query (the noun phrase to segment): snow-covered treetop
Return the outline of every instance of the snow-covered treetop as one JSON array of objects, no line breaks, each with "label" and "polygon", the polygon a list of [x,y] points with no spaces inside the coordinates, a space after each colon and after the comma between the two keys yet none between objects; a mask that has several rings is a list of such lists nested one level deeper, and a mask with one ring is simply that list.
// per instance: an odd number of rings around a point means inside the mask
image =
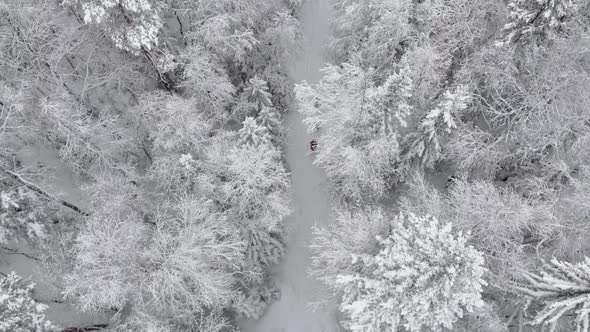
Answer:
[{"label": "snow-covered treetop", "polygon": [[455,91],[452,92],[448,90],[444,92],[442,100],[439,102],[438,106],[433,109],[427,114],[425,119],[421,125],[429,134],[429,136],[434,135],[436,124],[437,126],[437,121],[441,121],[441,124],[446,132],[450,133],[452,129],[456,128],[456,124],[453,118],[457,117],[456,112],[461,111],[466,109],[471,98],[467,86],[462,85],[457,87]]},{"label": "snow-covered treetop", "polygon": [[508,5],[510,11],[509,20],[505,25],[503,29],[507,33],[503,41],[499,42],[497,46],[513,43],[526,36],[530,37],[535,36],[545,36],[549,30],[558,30],[564,27],[564,23],[574,14],[577,9],[577,0],[512,0]]},{"label": "snow-covered treetop", "polygon": [[462,317],[465,311],[470,312],[475,308],[485,305],[480,295],[484,286],[488,284],[482,279],[485,272],[483,254],[467,244],[467,235],[454,231],[451,224],[444,224],[431,216],[417,216],[410,213],[400,215],[391,223],[391,232],[387,238],[377,237],[379,248],[378,254],[353,255],[351,264],[361,264],[362,272],[357,274],[339,275],[336,280],[337,286],[342,289],[343,297],[340,308],[348,317],[347,325],[353,332],[382,331],[396,331],[402,327],[410,331],[421,331],[425,327],[435,331],[441,331],[443,327],[450,329],[455,321]]},{"label": "snow-covered treetop", "polygon": [[366,95],[371,107],[369,108],[379,120],[377,127],[378,132],[385,135],[394,134],[399,127],[407,127],[406,119],[410,114],[413,108],[410,104],[410,99],[412,96],[413,82],[408,68],[402,67],[398,73],[392,73],[386,80],[384,84],[367,89]]},{"label": "snow-covered treetop", "polygon": [[34,283],[25,284],[19,276],[14,272],[13,271],[0,281],[0,331],[24,332],[29,331],[43,332],[44,331],[53,331],[55,327],[46,318],[43,312],[47,309],[47,306],[36,301],[31,297],[33,289],[35,285]]},{"label": "snow-covered treetop", "polygon": [[224,194],[224,199],[240,217],[244,219],[255,220],[269,229],[274,228],[290,211],[288,191],[289,185],[288,173],[280,162],[280,151],[272,146],[246,144],[240,147],[235,147],[227,151],[223,151],[227,173],[228,181],[223,184],[222,190]]},{"label": "snow-covered treetop", "polygon": [[417,159],[421,161],[422,165],[429,167],[433,166],[435,162],[441,158],[442,147],[438,138],[445,133],[449,133],[457,127],[456,121],[459,117],[461,111],[466,110],[472,97],[466,85],[460,85],[453,89],[445,91],[436,107],[428,112],[420,124],[419,129],[419,134],[410,136],[418,137],[411,143],[409,148],[405,154],[405,159]]},{"label": "snow-covered treetop", "polygon": [[408,40],[411,33],[412,1],[408,0],[391,1],[387,0],[336,0],[334,5],[335,9],[335,40],[332,45],[338,61],[347,61],[355,54],[361,54],[364,61],[368,66],[379,67],[386,63],[391,63],[398,51],[396,46],[401,42]]},{"label": "snow-covered treetop", "polygon": [[260,145],[264,145],[270,143],[270,138],[269,133],[267,127],[258,124],[255,118],[251,117],[247,117],[243,122],[243,127],[238,131],[239,139],[239,144],[250,144],[256,146]]},{"label": "snow-covered treetop", "polygon": [[89,24],[93,23],[99,25],[110,32],[111,36],[117,47],[136,53],[139,49],[144,48],[149,50],[154,46],[158,46],[158,34],[163,25],[162,20],[160,16],[161,4],[156,3],[152,0],[64,0],[62,5],[77,5],[81,6],[84,15],[83,17],[84,23]]},{"label": "snow-covered treetop", "polygon": [[272,106],[271,95],[268,91],[268,87],[267,82],[257,77],[254,77],[249,80],[249,84],[244,90],[247,94],[250,101],[258,103],[260,105],[268,106]]}]

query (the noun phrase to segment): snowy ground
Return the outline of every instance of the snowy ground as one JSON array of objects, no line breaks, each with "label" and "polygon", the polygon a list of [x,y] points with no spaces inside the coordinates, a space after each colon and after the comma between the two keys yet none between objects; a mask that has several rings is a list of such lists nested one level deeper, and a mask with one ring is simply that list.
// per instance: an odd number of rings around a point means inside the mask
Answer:
[{"label": "snowy ground", "polygon": [[[309,143],[312,137],[306,133],[299,114],[293,113],[288,116],[287,121],[289,132],[286,155],[290,170],[294,194],[294,212],[286,221],[289,232],[288,252],[275,272],[275,277],[281,289],[281,299],[272,305],[260,320],[243,322],[242,330],[246,332],[325,332],[340,331],[335,308],[329,305],[322,305],[314,311],[309,304],[327,301],[329,297],[327,291],[318,281],[308,277],[311,253],[308,246],[312,238],[312,226],[317,225],[325,225],[329,220],[329,203],[325,176],[320,170],[312,165],[313,156],[310,154]],[[310,83],[316,83],[321,76],[319,70],[324,64],[323,50],[328,36],[331,7],[328,0],[307,0],[302,9],[302,21],[305,38],[305,54],[293,65],[292,75],[296,82],[304,80]]]}]

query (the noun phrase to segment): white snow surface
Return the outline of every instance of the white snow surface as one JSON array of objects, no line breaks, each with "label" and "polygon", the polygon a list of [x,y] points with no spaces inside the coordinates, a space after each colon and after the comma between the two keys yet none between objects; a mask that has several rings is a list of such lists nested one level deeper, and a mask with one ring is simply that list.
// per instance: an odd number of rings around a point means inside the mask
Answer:
[{"label": "white snow surface", "polygon": [[[311,259],[310,243],[313,237],[313,225],[326,225],[330,220],[330,212],[326,178],[322,171],[313,165],[313,156],[309,148],[309,142],[314,138],[307,133],[300,114],[293,112],[285,119],[288,130],[286,157],[291,173],[294,201],[294,213],[285,221],[288,229],[288,252],[274,271],[274,277],[281,290],[281,298],[270,306],[266,313],[257,321],[252,320],[241,322],[241,330],[245,332],[329,332],[344,331],[339,327],[336,307],[330,304],[330,294],[323,284],[308,275]],[[301,10],[301,19],[304,32],[304,53],[292,66],[292,76],[296,83],[304,80],[310,83],[317,83],[321,76],[319,70],[325,63],[323,54],[330,29],[329,24],[332,7],[328,0],[306,0]],[[312,304],[323,303],[318,306]]]}]

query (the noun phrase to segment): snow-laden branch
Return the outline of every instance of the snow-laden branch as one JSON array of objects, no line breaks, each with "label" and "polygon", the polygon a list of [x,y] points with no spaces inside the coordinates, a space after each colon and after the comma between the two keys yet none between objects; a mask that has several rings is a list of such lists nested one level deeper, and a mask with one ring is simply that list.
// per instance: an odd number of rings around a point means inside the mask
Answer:
[{"label": "snow-laden branch", "polygon": [[584,261],[579,263],[571,263],[554,259],[544,263],[540,272],[536,273],[522,270],[521,273],[524,285],[514,285],[513,289],[529,298],[533,302],[541,304],[541,309],[534,313],[534,317],[529,323],[533,325],[546,325],[553,329],[557,326],[558,320],[569,313],[573,313],[578,331],[588,332],[590,328],[590,258],[586,257]]},{"label": "snow-laden branch", "polygon": [[58,202],[59,204],[68,208],[84,216],[89,216],[90,214],[73,204],[64,200],[57,198],[46,191],[42,189],[38,186],[26,180],[19,174],[6,169],[0,166],[0,172],[5,174],[12,179],[16,181],[20,184],[45,198]]}]

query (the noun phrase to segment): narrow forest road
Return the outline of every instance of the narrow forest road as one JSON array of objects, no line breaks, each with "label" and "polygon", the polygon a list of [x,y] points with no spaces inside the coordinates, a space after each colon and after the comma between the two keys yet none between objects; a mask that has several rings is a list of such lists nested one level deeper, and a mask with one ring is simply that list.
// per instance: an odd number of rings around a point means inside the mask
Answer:
[{"label": "narrow forest road", "polygon": [[[272,304],[263,317],[256,321],[245,321],[241,326],[243,332],[341,332],[334,307],[322,306],[315,310],[310,309],[310,304],[328,300],[329,295],[324,286],[318,281],[307,276],[311,261],[309,245],[313,235],[313,226],[329,223],[329,202],[325,176],[322,171],[312,165],[313,157],[310,153],[309,143],[312,138],[307,133],[300,116],[296,111],[287,116],[286,125],[289,131],[286,157],[291,173],[292,186],[294,194],[294,212],[286,221],[289,235],[288,251],[281,264],[276,268],[275,277],[281,291],[281,299]],[[304,31],[304,54],[292,65],[292,78],[298,83],[303,80],[312,83],[317,83],[321,76],[319,70],[324,64],[323,50],[328,36],[331,7],[329,0],[306,0],[301,11],[301,19]]]}]

